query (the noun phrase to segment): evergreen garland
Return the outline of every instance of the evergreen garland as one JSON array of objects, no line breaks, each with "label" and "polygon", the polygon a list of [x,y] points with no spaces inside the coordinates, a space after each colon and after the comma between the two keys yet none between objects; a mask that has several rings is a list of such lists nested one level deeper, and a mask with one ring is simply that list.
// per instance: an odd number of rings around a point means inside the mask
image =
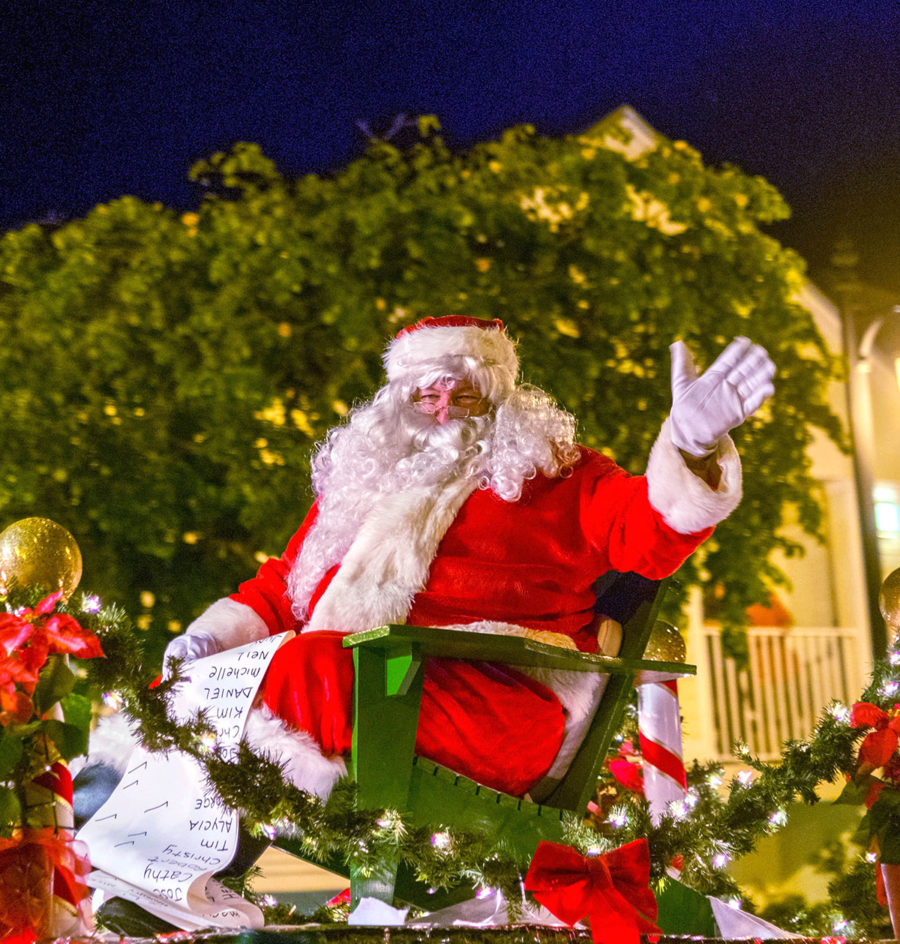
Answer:
[{"label": "evergreen garland", "polygon": [[[92,597],[84,597],[81,606],[68,609],[100,638],[107,657],[82,664],[87,684],[137,721],[145,746],[153,751],[182,750],[203,764],[213,785],[227,804],[240,810],[245,827],[258,834],[290,833],[299,837],[304,849],[319,861],[337,860],[369,874],[395,856],[411,867],[419,879],[435,887],[446,887],[464,880],[478,887],[500,888],[514,901],[527,862],[513,854],[501,839],[437,826],[442,840],[435,843],[435,830],[410,825],[399,810],[356,810],[354,784],[339,782],[326,803],[285,781],[280,767],[243,744],[232,759],[210,744],[210,729],[201,715],[186,725],[173,722],[167,709],[179,676],[177,664],[173,676],[150,689],[153,674],[143,662],[140,643],[126,613],[116,606],[100,608]],[[787,822],[787,807],[797,800],[818,803],[817,787],[853,770],[862,730],[850,727],[848,707],[835,703],[826,708],[809,740],[788,742],[778,764],[765,763],[738,744],[735,754],[747,767],[725,785],[721,765],[694,763],[688,772],[688,797],[653,827],[645,798],[624,788],[609,774],[600,781],[594,811],[583,823],[572,817],[567,824],[567,841],[584,853],[603,852],[644,836],[650,845],[653,881],[660,881],[675,860],[682,868],[682,881],[699,892],[724,897],[742,895],[726,868],[729,861],[752,851],[761,838],[779,830]],[[835,903],[843,907],[842,919],[861,933],[878,925],[871,894],[862,890],[862,881],[871,882],[871,867],[863,860],[832,884]],[[889,709],[900,687],[900,654],[878,663],[863,699]],[[636,731],[637,715],[632,705],[620,741]]]}]

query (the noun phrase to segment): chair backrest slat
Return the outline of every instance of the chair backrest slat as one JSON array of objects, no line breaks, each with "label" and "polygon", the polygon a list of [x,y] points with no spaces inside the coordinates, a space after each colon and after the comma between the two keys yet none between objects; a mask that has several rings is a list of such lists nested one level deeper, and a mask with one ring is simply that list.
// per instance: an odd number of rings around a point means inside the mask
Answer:
[{"label": "chair backrest slat", "polygon": [[[612,739],[619,727],[633,682],[633,675],[616,675],[610,677],[595,715],[581,746],[560,783],[543,802],[547,805],[583,813],[592,797]],[[622,573],[609,580],[598,596],[597,611],[615,619],[622,624],[623,638],[620,654],[621,658],[638,659],[643,655],[663,597],[667,581],[654,581],[634,573]]]}]

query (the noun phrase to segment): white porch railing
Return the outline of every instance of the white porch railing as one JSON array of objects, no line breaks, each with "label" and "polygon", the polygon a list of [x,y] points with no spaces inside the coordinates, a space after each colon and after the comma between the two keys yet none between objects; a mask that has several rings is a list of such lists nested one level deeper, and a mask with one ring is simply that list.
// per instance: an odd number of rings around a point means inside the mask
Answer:
[{"label": "white porch railing", "polygon": [[765,760],[781,756],[782,744],[790,738],[805,739],[811,735],[823,708],[834,698],[848,704],[858,699],[865,681],[860,660],[859,633],[852,628],[748,628],[749,661],[746,668],[738,668],[734,660],[723,655],[718,627],[705,626],[703,630],[708,682],[713,713],[713,737],[716,760],[733,760],[732,745],[739,740]]}]

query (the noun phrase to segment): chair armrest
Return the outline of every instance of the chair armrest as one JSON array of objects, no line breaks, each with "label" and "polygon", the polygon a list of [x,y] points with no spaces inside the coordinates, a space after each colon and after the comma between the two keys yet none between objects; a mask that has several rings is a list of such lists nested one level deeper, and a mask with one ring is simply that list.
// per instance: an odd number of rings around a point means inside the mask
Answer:
[{"label": "chair armrest", "polygon": [[561,669],[619,675],[634,674],[637,684],[669,680],[696,674],[696,667],[687,664],[612,657],[585,653],[542,643],[525,637],[404,625],[387,625],[344,637],[343,647],[352,648],[362,646],[383,651],[387,654],[401,656],[415,652],[420,659],[432,656],[477,661],[489,661],[515,665]]}]

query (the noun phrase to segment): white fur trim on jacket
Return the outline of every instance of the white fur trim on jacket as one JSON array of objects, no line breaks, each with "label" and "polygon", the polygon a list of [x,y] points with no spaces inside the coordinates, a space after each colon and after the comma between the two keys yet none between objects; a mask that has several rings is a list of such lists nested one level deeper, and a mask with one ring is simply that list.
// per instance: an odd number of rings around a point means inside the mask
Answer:
[{"label": "white fur trim on jacket", "polygon": [[266,705],[251,710],[248,716],[243,739],[255,752],[282,766],[284,777],[300,789],[326,800],[337,781],[348,774],[342,756],[325,756],[317,743],[308,733],[291,727],[271,712]]},{"label": "white fur trim on jacket", "polygon": [[215,601],[196,619],[187,628],[186,633],[206,633],[215,638],[220,645],[221,650],[226,650],[265,638],[269,635],[269,630],[262,618],[250,607],[226,597]]},{"label": "white fur trim on jacket", "polygon": [[374,505],[356,535],[335,576],[317,603],[305,631],[330,630],[356,632],[391,623],[405,623],[414,598],[425,586],[438,546],[466,500],[474,490],[476,483],[472,478],[461,478],[448,484],[417,488],[386,495]]},{"label": "white fur trim on jacket", "polygon": [[[326,800],[337,780],[347,775],[346,766],[342,757],[326,757],[312,737],[307,733],[290,727],[263,705],[249,712],[242,739],[255,751],[283,767],[285,777],[299,788]],[[129,757],[140,742],[136,734],[137,726],[123,711],[102,718],[91,735],[88,756],[78,769],[96,764],[103,764],[114,768],[120,775],[124,774]]]},{"label": "white fur trim on jacket", "polygon": [[734,443],[728,435],[718,442],[716,457],[721,469],[721,480],[717,490],[713,490],[701,479],[688,469],[676,446],[672,442],[667,418],[650,453],[646,474],[651,505],[659,512],[670,527],[681,534],[692,534],[717,524],[729,515],[739,504],[742,492],[741,465]]},{"label": "white fur trim on jacket", "polygon": [[599,705],[609,679],[609,675],[586,672],[540,668],[516,667],[521,671],[551,689],[559,700],[564,710],[565,720],[563,739],[558,752],[545,776],[530,788],[529,795],[534,801],[541,801],[557,786],[569,767],[582,743]]}]

